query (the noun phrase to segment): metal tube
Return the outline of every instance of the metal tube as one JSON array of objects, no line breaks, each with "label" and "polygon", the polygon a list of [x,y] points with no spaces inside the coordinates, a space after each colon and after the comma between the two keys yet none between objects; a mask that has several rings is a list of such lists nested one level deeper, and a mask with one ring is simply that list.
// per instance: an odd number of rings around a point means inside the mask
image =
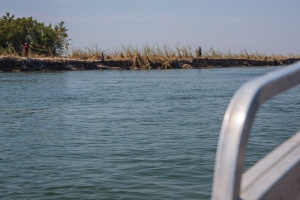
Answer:
[{"label": "metal tube", "polygon": [[216,161],[212,194],[212,200],[239,200],[241,180],[243,169],[245,153],[250,132],[251,127],[256,113],[259,108],[264,102],[273,97],[299,84],[300,82],[300,63],[295,64],[265,75],[248,82],[241,87],[235,94],[230,102],[224,117],[219,139]]}]

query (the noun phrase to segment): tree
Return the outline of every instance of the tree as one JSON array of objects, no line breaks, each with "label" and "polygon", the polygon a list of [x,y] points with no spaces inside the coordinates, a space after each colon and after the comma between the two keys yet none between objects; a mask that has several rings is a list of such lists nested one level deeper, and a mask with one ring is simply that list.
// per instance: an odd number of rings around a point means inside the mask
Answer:
[{"label": "tree", "polygon": [[59,55],[63,54],[68,48],[70,39],[68,39],[67,29],[64,22],[62,21],[56,25],[52,26],[50,23],[47,27],[43,22],[39,22],[31,17],[15,18],[15,15],[11,15],[10,13],[6,13],[5,15],[0,18],[0,48],[5,49],[9,48],[13,50],[20,55],[22,54],[23,46],[26,41],[30,44],[30,51],[33,53],[46,56],[51,55],[51,49],[54,45]]}]

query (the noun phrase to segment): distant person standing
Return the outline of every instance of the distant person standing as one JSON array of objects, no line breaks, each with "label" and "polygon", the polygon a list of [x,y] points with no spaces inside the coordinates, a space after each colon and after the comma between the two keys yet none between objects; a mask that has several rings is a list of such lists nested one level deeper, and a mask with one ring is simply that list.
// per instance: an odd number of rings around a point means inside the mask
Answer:
[{"label": "distant person standing", "polygon": [[52,57],[55,57],[56,55],[56,47],[54,45],[52,48]]},{"label": "distant person standing", "polygon": [[198,52],[198,57],[202,57],[202,51],[201,47],[199,47]]},{"label": "distant person standing", "polygon": [[23,49],[24,52],[24,56],[28,58],[29,46],[27,41],[24,45],[24,51]]},{"label": "distant person standing", "polygon": [[100,60],[101,58],[101,63],[104,64],[104,55],[102,51],[101,55]]}]

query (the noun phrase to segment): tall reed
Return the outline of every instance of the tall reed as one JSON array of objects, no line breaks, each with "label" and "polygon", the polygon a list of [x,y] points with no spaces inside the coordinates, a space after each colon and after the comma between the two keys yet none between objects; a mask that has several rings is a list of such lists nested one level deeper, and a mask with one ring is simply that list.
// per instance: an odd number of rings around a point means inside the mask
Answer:
[{"label": "tall reed", "polygon": [[[131,62],[132,68],[143,69],[151,68],[151,64],[161,63],[164,69],[170,67],[170,61],[178,59],[190,59],[198,57],[199,58],[199,48],[193,48],[188,45],[184,46],[179,44],[179,43],[173,46],[166,44],[160,45],[158,44],[154,45],[150,45],[147,43],[141,47],[129,45],[128,46],[122,45],[118,47],[108,50],[101,49],[97,44],[82,48],[72,48],[71,53],[69,56],[70,58],[86,60],[99,60],[102,52],[105,56],[105,59],[122,60],[128,60]],[[300,58],[300,54],[290,54],[286,56],[282,55],[277,55],[273,54],[269,55],[263,53],[255,52],[249,52],[245,49],[237,53],[232,53],[230,49],[226,52],[222,52],[211,47],[207,50],[203,50],[201,58],[204,59],[238,59],[265,60],[295,58]]]}]

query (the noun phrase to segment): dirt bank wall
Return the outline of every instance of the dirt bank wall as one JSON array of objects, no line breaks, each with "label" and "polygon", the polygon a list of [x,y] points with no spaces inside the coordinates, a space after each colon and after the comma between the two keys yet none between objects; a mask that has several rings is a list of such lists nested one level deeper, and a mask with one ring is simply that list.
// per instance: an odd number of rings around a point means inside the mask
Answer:
[{"label": "dirt bank wall", "polygon": [[84,70],[114,69],[124,70],[137,69],[161,69],[168,68],[172,69],[189,68],[201,68],[224,67],[230,67],[269,66],[273,66],[288,65],[300,61],[300,58],[293,58],[278,60],[261,60],[239,59],[216,59],[202,58],[182,59],[178,59],[169,61],[167,66],[163,63],[150,63],[144,68],[143,66],[137,67],[133,67],[132,61],[128,60],[108,60],[103,63],[99,61],[87,61],[79,60],[63,59],[41,58],[26,58],[6,57],[2,57],[0,60],[0,71],[5,71],[9,72],[14,71],[51,71]]}]

